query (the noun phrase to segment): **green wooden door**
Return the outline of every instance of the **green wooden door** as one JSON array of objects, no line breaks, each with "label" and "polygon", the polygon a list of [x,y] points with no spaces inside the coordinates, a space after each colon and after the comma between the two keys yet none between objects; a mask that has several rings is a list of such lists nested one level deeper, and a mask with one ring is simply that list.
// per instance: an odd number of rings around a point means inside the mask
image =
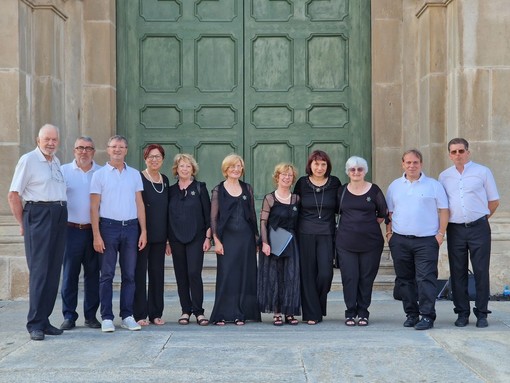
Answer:
[{"label": "green wooden door", "polygon": [[245,180],[253,184],[258,201],[273,188],[271,174],[275,164],[282,161],[294,162],[303,174],[308,154],[315,149],[323,149],[331,155],[335,174],[345,181],[344,164],[349,155],[357,154],[371,160],[370,99],[370,0],[126,0],[117,2],[118,96],[118,132],[127,136],[131,144],[127,161],[142,168],[141,150],[150,142],[162,143],[168,152],[164,170],[169,175],[173,155],[178,152],[190,152],[197,158],[200,166],[199,178],[212,187],[221,180],[220,164],[226,154],[236,152],[244,157],[246,164]]}]

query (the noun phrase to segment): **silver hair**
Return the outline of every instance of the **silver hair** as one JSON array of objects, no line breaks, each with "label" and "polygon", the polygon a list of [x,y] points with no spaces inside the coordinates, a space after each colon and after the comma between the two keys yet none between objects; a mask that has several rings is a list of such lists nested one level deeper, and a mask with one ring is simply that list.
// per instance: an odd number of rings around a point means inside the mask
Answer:
[{"label": "silver hair", "polygon": [[349,169],[355,167],[362,167],[366,173],[364,174],[368,173],[368,164],[366,160],[360,157],[356,156],[351,156],[346,162],[345,167],[345,171],[348,176],[349,172]]}]

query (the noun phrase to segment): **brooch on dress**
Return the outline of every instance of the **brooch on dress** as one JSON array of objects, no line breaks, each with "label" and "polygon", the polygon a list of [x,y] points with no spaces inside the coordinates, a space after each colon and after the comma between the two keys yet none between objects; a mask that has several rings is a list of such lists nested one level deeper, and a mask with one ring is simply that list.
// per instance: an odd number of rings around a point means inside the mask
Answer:
[{"label": "brooch on dress", "polygon": [[370,196],[366,198],[367,203],[368,202],[371,202],[371,197]]},{"label": "brooch on dress", "polygon": [[246,195],[243,195],[242,198],[243,200],[247,200],[247,199]]},{"label": "brooch on dress", "polygon": [[193,197],[196,193],[195,191],[191,191],[190,193]]}]

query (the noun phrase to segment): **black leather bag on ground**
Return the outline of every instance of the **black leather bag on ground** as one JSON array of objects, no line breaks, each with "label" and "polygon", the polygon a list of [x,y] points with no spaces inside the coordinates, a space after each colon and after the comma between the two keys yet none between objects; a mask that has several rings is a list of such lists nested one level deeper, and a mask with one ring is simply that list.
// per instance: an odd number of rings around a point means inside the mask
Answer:
[{"label": "black leather bag on ground", "polygon": [[[451,283],[451,277],[447,280],[438,280],[438,292],[437,299],[442,300],[453,300],[452,294]],[[476,287],[474,275],[471,270],[468,270],[468,292],[470,301],[474,301],[476,298]]]}]

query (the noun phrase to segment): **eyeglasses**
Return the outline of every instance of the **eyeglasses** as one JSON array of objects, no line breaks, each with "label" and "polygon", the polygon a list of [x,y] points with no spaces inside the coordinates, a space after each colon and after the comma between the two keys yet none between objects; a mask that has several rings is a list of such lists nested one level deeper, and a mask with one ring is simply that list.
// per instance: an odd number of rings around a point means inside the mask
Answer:
[{"label": "eyeglasses", "polygon": [[87,152],[91,152],[95,150],[95,148],[90,146],[85,146],[87,147],[81,146],[77,146],[79,147],[75,147],[75,150],[82,152],[84,151]]},{"label": "eyeglasses", "polygon": [[162,159],[163,157],[160,155],[150,155],[152,156],[148,156],[147,159],[150,160],[156,160],[158,161]]},{"label": "eyeglasses", "polygon": [[361,167],[357,167],[359,168],[351,168],[347,169],[350,171],[348,172],[355,173],[356,171],[360,173],[364,172],[365,169]]},{"label": "eyeglasses", "polygon": [[456,150],[452,150],[451,149],[450,154],[454,155],[458,153],[459,154],[463,154],[467,151],[464,149],[460,149]]},{"label": "eyeglasses", "polygon": [[112,145],[108,146],[108,148],[115,149],[125,149],[128,147],[124,146],[115,146],[117,145],[113,146]]},{"label": "eyeglasses", "polygon": [[232,165],[227,168],[230,170],[239,170],[243,169],[243,166],[241,165]]},{"label": "eyeglasses", "polygon": [[293,177],[293,174],[291,173],[280,173],[280,176],[282,176],[282,178],[289,178]]}]

